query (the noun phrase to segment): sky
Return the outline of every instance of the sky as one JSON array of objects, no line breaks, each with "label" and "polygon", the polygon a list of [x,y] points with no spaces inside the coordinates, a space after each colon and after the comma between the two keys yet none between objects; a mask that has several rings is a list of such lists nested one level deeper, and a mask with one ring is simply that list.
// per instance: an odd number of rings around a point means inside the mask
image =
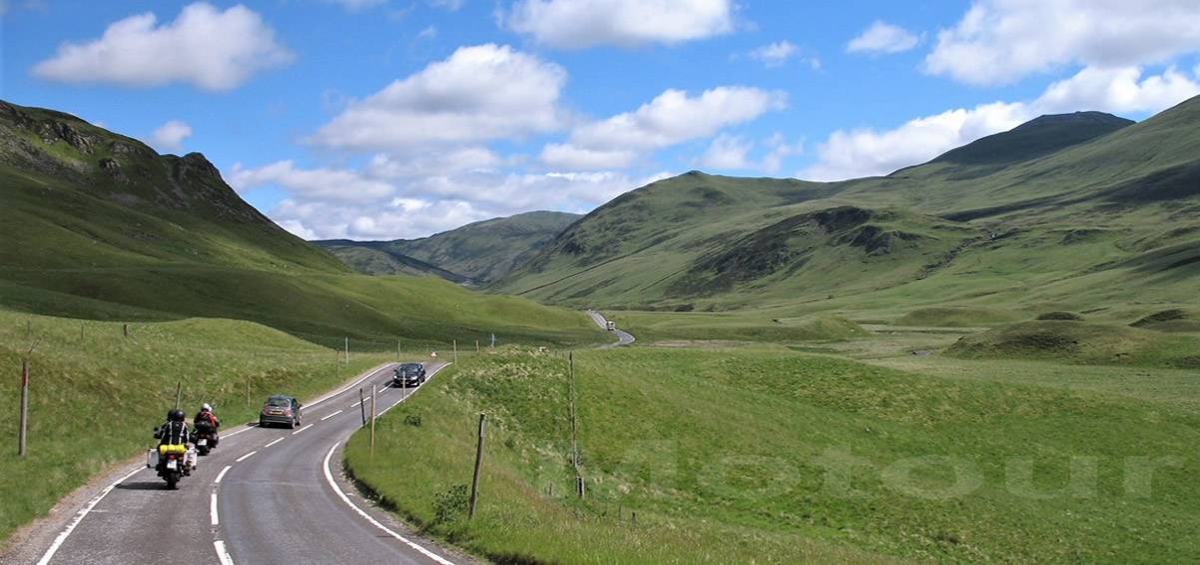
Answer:
[{"label": "sky", "polygon": [[1098,110],[1140,120],[1200,93],[1200,0],[765,1],[757,0],[274,0],[257,2],[0,0],[0,97],[12,103],[57,109],[145,142],[162,153],[203,152],[244,199],[300,237],[372,240],[421,237],[483,219],[542,209],[585,213],[630,189],[694,169],[717,174],[786,177],[825,181],[885,174],[1047,113]]}]

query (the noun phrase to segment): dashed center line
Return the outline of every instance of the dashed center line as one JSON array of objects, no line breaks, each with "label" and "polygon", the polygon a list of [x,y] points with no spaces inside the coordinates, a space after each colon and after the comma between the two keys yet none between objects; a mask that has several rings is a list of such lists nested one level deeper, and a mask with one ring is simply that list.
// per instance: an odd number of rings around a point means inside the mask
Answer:
[{"label": "dashed center line", "polygon": [[286,438],[280,437],[270,442],[264,446],[264,449],[272,446],[284,440]]},{"label": "dashed center line", "polygon": [[338,415],[339,414],[343,413],[343,410],[339,410],[335,412],[324,417],[320,419],[320,421],[324,421]]},{"label": "dashed center line", "polygon": [[219,525],[219,521],[217,501],[217,493],[215,490],[211,493],[210,500],[210,522],[213,527]]},{"label": "dashed center line", "polygon": [[292,432],[292,435],[296,435],[313,427],[316,424],[311,424],[304,426],[297,430]]},{"label": "dashed center line", "polygon": [[225,543],[221,540],[214,540],[213,544],[219,559],[220,565],[233,565],[233,561],[226,548]]},{"label": "dashed center line", "polygon": [[227,465],[222,469],[214,480],[214,484],[219,484],[225,475],[230,469],[232,465]]},{"label": "dashed center line", "polygon": [[247,459],[257,453],[257,451],[252,451],[236,459],[235,462],[241,462]]}]

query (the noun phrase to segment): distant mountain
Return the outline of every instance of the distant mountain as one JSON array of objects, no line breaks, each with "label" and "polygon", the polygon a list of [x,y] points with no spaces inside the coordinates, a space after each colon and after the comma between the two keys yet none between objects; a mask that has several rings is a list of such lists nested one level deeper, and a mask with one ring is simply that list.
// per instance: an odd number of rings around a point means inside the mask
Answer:
[{"label": "distant mountain", "polygon": [[396,340],[438,342],[497,333],[510,341],[591,339],[598,332],[592,322],[580,313],[547,308],[524,300],[473,293],[449,283],[424,277],[375,278],[358,275],[329,253],[288,233],[243,201],[201,154],[160,155],[140,141],[99,128],[69,114],[0,102],[0,308],[77,318],[130,320],[217,317],[260,322],[308,340],[340,347],[346,338],[391,349]]},{"label": "distant mountain", "polygon": [[755,307],[786,315],[824,309],[859,309],[900,299],[907,303],[980,302],[1030,308],[1052,305],[1107,309],[1134,298],[1180,304],[1195,298],[1195,276],[1200,275],[1200,97],[1139,123],[1096,112],[1046,116],[948,152],[925,164],[900,170],[888,176],[827,183],[782,179],[721,177],[695,171],[627,192],[574,223],[531,260],[492,286],[496,290],[574,306],[716,310]]},{"label": "distant mountain", "polygon": [[505,275],[541,250],[543,246],[581,216],[567,213],[544,211],[538,211],[473,223],[425,238],[410,240],[378,241],[327,240],[313,242],[330,251],[349,266],[359,272],[376,275],[405,274],[432,274],[458,283],[487,284]]}]

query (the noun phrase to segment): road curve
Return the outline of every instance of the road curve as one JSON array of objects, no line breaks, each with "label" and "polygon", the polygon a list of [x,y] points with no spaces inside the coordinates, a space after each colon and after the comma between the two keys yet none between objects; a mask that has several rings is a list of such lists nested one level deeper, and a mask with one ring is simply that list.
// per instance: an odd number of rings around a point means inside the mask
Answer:
[{"label": "road curve", "polygon": [[[376,398],[377,411],[383,413],[417,390],[386,388],[394,364],[387,364],[360,375],[361,385],[350,386],[304,407],[302,414],[303,426],[297,429],[245,427],[228,431],[215,451],[199,460],[199,468],[174,491],[168,491],[152,469],[138,468],[94,497],[44,549],[38,548],[39,565],[64,564],[192,563],[251,564],[361,563],[446,564],[464,559],[428,541],[410,536],[390,515],[365,503],[340,477],[342,445],[361,425],[358,387],[381,386]],[[440,364],[428,367],[431,378],[446,365]]]},{"label": "road curve", "polygon": [[[621,329],[614,329],[613,332],[619,340],[617,342],[601,346],[602,349],[605,349],[630,345],[635,341],[635,337],[631,334]],[[587,310],[586,312],[593,320],[593,321],[603,329],[607,330],[607,321],[600,312],[593,310]]]}]

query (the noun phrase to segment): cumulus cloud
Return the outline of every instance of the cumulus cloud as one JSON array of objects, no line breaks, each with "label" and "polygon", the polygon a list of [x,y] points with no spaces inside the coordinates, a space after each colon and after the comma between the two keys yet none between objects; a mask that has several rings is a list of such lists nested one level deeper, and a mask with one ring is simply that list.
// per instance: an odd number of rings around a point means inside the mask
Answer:
[{"label": "cumulus cloud", "polygon": [[978,0],[954,27],[940,31],[936,47],[926,58],[924,68],[931,74],[944,75],[968,84],[985,85],[1011,83],[1031,74],[1051,70],[1067,63],[1096,67],[1124,67],[1160,63],[1180,54],[1200,50],[1200,3],[1190,0],[1146,0],[1135,2],[1115,0]]},{"label": "cumulus cloud", "polygon": [[911,50],[921,41],[918,36],[901,27],[878,20],[847,44],[847,52],[854,53],[892,54]]},{"label": "cumulus cloud", "polygon": [[102,83],[133,87],[151,87],[177,83],[189,83],[205,90],[226,91],[241,85],[256,73],[289,64],[295,56],[275,40],[274,32],[256,12],[240,5],[221,11],[206,3],[198,2],[187,6],[173,22],[158,26],[156,15],[148,12],[123,19],[109,25],[99,39],[83,43],[63,43],[53,57],[34,65],[33,74],[44,79],[68,83]]},{"label": "cumulus cloud", "polygon": [[1117,68],[1085,68],[1072,77],[1051,84],[1034,105],[1037,111],[1044,113],[1094,109],[1110,112],[1158,112],[1200,93],[1200,84],[1173,67],[1168,68],[1161,74],[1142,78],[1143,70],[1137,67]]},{"label": "cumulus cloud", "polygon": [[603,45],[634,47],[651,43],[674,44],[720,35],[733,30],[732,0],[518,0],[506,17],[507,25],[516,32],[532,36],[537,42],[558,48],[577,49]]},{"label": "cumulus cloud", "polygon": [[406,150],[427,145],[472,142],[515,137],[558,129],[563,123],[558,101],[567,73],[557,65],[504,46],[486,44],[459,48],[447,59],[433,63],[413,75],[395,81],[382,90],[360,101],[351,103],[344,111],[319,129],[309,140],[323,146],[354,150]]},{"label": "cumulus cloud", "polygon": [[368,203],[388,198],[395,193],[395,187],[387,182],[367,177],[355,171],[329,168],[305,169],[296,167],[292,160],[285,160],[254,168],[245,168],[237,162],[226,177],[230,185],[241,193],[265,185],[274,185],[285,189],[293,195],[309,199],[348,202]]},{"label": "cumulus cloud", "polygon": [[709,146],[697,163],[702,167],[720,169],[749,169],[751,165],[747,155],[752,148],[752,144],[742,137],[722,134],[712,140]]},{"label": "cumulus cloud", "polygon": [[798,55],[799,51],[797,46],[785,40],[768,44],[758,48],[749,53],[750,58],[761,62],[769,68],[777,67],[783,65],[790,59]]},{"label": "cumulus cloud", "polygon": [[712,136],[724,127],[749,121],[767,112],[781,109],[786,106],[786,96],[781,92],[741,86],[722,86],[704,91],[697,96],[690,96],[684,91],[669,89],[634,111],[616,115],[606,119],[577,126],[571,133],[568,143],[550,145],[543,152],[543,160],[548,163],[568,164],[572,158],[581,163],[592,160],[614,167],[625,166],[632,162],[640,151],[660,149],[686,141]]},{"label": "cumulus cloud", "polygon": [[428,4],[433,7],[442,8],[451,11],[456,11],[462,8],[465,3],[465,0],[427,0]]},{"label": "cumulus cloud", "polygon": [[541,159],[548,167],[570,170],[590,170],[620,168],[625,166],[637,159],[637,153],[631,150],[611,149],[592,149],[577,147],[570,144],[562,144],[552,143],[545,146],[541,154]]},{"label": "cumulus cloud", "polygon": [[1053,83],[1035,100],[1028,102],[998,102],[967,109],[961,108],[912,120],[895,129],[882,131],[869,128],[836,131],[818,147],[819,162],[798,174],[803,178],[818,180],[837,180],[890,173],[898,169],[927,161],[946,151],[988,135],[1005,131],[1043,114],[1091,110],[1120,113],[1161,111],[1200,93],[1200,85],[1173,67],[1163,72],[1143,77],[1143,70],[1137,67],[1102,69],[1088,67],[1069,78]]},{"label": "cumulus cloud", "polygon": [[150,137],[150,144],[160,151],[176,151],[180,150],[183,140],[191,136],[193,132],[191,126],[184,122],[177,120],[170,120],[155,130]]}]

